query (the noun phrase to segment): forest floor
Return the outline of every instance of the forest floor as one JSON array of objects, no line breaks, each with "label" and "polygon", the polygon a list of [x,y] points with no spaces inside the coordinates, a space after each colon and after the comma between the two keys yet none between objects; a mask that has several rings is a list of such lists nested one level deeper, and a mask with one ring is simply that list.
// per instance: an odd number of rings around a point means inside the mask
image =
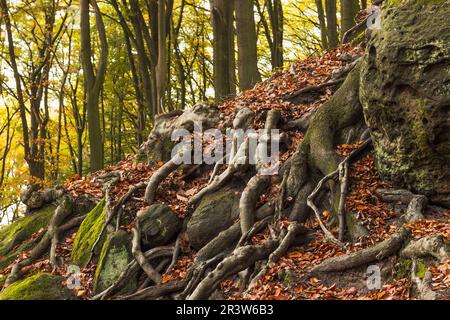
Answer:
[{"label": "forest floor", "polygon": [[[380,188],[388,189],[393,187],[380,180],[375,166],[373,153],[369,153],[350,165],[350,183],[345,209],[354,211],[371,234],[341,247],[324,240],[324,236],[316,220],[312,218],[304,225],[313,232],[314,239],[305,246],[293,248],[268,270],[255,287],[240,293],[237,277],[223,281],[220,286],[222,297],[229,299],[274,299],[279,300],[302,299],[411,299],[411,284],[408,276],[392,278],[378,290],[368,290],[365,285],[367,277],[365,270],[354,274],[348,273],[340,277],[318,280],[309,271],[327,258],[347,254],[370,246],[387,238],[400,228],[396,223],[400,211],[406,209],[399,204],[383,203],[375,192]],[[264,125],[266,110],[279,109],[284,121],[294,120],[325,103],[334,93],[332,88],[325,89],[322,95],[312,103],[294,104],[282,98],[287,95],[305,87],[324,83],[345,64],[345,59],[361,53],[362,48],[345,46],[320,57],[313,57],[294,63],[288,68],[275,74],[264,82],[219,106],[222,127],[231,121],[237,104],[246,103],[256,114],[253,126],[257,130]],[[146,182],[163,163],[158,163],[154,169],[142,163],[136,163],[132,156],[115,165],[83,178],[73,177],[64,184],[75,198],[83,194],[88,194],[99,200],[104,197],[103,185],[95,178],[111,171],[121,171],[121,178],[111,193],[112,205],[132,187],[141,182]],[[207,172],[193,180],[185,180],[181,171],[175,171],[162,184],[158,190],[157,201],[168,204],[180,218],[184,217],[188,200],[207,185],[211,172]],[[413,238],[435,235],[450,241],[450,210],[445,211],[428,209],[423,220],[407,225],[411,230]],[[39,259],[22,272],[27,273],[42,271],[68,276],[67,268],[70,264],[70,255],[76,231],[65,235],[57,249],[58,256],[63,257],[66,264],[54,270],[47,258]],[[169,273],[163,275],[162,284],[185,278],[195,255],[186,236],[182,238],[181,249],[182,253],[177,263]],[[432,290],[447,296],[450,290],[450,258],[429,268],[432,274]],[[126,203],[123,216],[127,218],[120,228],[129,231],[133,228],[135,213],[145,206],[143,191]],[[90,263],[82,272],[81,282],[82,288],[75,291],[78,297],[88,299],[92,296],[93,279],[96,267],[95,263]],[[294,129],[289,131],[290,147],[280,156],[283,162],[290,157],[303,137],[302,133]],[[275,198],[279,193],[281,181],[275,176],[271,189],[261,196],[258,207]],[[345,156],[358,147],[360,143],[353,145],[337,145],[336,153]],[[262,242],[269,237],[269,231],[265,230],[252,238],[254,244]],[[6,275],[11,271],[9,267],[0,271],[0,275]],[[18,262],[28,256],[26,252],[17,257]],[[330,212],[322,212],[325,222],[330,216]],[[390,270],[395,269],[395,261],[391,261]],[[36,238],[45,230],[41,230],[32,237]],[[338,229],[330,229],[335,235]]]}]

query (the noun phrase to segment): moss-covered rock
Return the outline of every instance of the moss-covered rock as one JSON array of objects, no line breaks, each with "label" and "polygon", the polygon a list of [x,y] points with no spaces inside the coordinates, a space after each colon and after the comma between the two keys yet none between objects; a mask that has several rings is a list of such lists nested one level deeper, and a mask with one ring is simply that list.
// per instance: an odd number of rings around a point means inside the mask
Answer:
[{"label": "moss-covered rock", "polygon": [[[81,267],[85,267],[89,260],[93,246],[101,232],[105,221],[105,200],[101,200],[97,205],[86,217],[80,226],[74,241],[71,257],[72,263]],[[104,235],[102,240],[97,244],[95,253],[100,254],[104,240]]]},{"label": "moss-covered rock", "polygon": [[20,218],[11,224],[0,229],[0,257],[8,255],[12,250],[16,246],[29,239],[34,233],[47,226],[53,215],[56,207],[50,204],[42,209],[35,212],[32,215]]},{"label": "moss-covered rock", "polygon": [[143,248],[150,248],[167,244],[178,234],[183,224],[173,211],[165,204],[155,204],[140,211],[138,215],[138,219],[141,231]]},{"label": "moss-covered rock", "polygon": [[74,299],[73,293],[62,284],[64,279],[62,277],[44,273],[38,273],[20,281],[16,282],[5,289],[0,293],[0,300],[67,300]]},{"label": "moss-covered rock", "polygon": [[[412,269],[412,265],[413,263],[411,259],[400,259],[398,263],[396,264],[395,269],[395,279],[409,278],[411,275]],[[427,267],[423,260],[418,259],[417,261],[416,259],[416,275],[418,278],[423,279],[427,270]]]},{"label": "moss-covered rock", "polygon": [[187,226],[187,232],[191,246],[198,250],[220,233],[222,231],[230,227],[239,215],[239,196],[232,190],[223,190],[205,196],[200,202],[193,214]]},{"label": "moss-covered rock", "polygon": [[381,29],[370,30],[370,38],[362,69],[360,97],[363,104],[365,118],[374,142],[377,167],[383,178],[399,186],[430,197],[432,201],[450,207],[450,81],[450,2],[437,0],[414,0],[406,1],[390,0],[388,5],[383,9],[381,19]]},{"label": "moss-covered rock", "polygon": [[[107,238],[104,244],[96,271],[94,281],[94,293],[97,294],[103,291],[115,283],[122,273],[126,268],[128,264],[133,258],[131,250],[131,238],[126,231],[123,230],[110,234]],[[137,279],[132,279],[128,284],[128,286],[120,293],[125,293],[133,291],[137,285]]]}]

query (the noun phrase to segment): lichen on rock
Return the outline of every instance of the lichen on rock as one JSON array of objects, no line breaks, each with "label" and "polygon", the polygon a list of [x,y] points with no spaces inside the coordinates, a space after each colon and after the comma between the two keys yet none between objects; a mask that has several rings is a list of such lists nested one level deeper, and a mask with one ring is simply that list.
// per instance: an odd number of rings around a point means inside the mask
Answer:
[{"label": "lichen on rock", "polygon": [[[126,269],[129,262],[133,260],[131,249],[131,242],[130,237],[126,231],[120,230],[120,231],[110,234],[105,241],[99,260],[94,279],[94,293],[97,294],[103,291],[116,282],[120,276]],[[132,292],[136,287],[137,283],[137,279],[132,279],[122,293],[127,292]]]},{"label": "lichen on rock", "polygon": [[[102,230],[105,220],[105,200],[101,200],[97,205],[86,217],[80,226],[74,241],[71,257],[72,263],[81,267],[85,267],[89,260],[91,253],[93,247]],[[99,255],[104,240],[104,236],[96,247],[97,252]]]},{"label": "lichen on rock", "polygon": [[187,228],[187,232],[190,243],[195,249],[199,250],[222,231],[230,227],[239,216],[239,195],[236,195],[235,190],[221,190],[205,196],[203,197],[188,223]]},{"label": "lichen on rock", "polygon": [[181,221],[171,209],[165,204],[160,204],[158,203],[142,210],[138,214],[138,219],[142,237],[143,246],[148,249],[154,247],[164,245],[170,242],[181,229],[182,225]]},{"label": "lichen on rock", "polygon": [[363,105],[365,118],[374,142],[377,168],[383,179],[403,188],[428,196],[433,202],[450,207],[450,44],[450,3],[446,1],[407,1],[401,4],[391,0],[389,5],[383,10],[381,29],[371,30],[367,50],[362,69],[360,97]]}]

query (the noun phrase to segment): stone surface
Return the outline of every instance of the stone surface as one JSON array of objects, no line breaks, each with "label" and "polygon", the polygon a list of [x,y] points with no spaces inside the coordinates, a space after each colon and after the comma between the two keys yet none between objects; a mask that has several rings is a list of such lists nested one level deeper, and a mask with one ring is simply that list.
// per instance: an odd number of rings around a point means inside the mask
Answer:
[{"label": "stone surface", "polygon": [[[105,290],[116,282],[120,276],[126,269],[127,265],[133,260],[131,249],[131,238],[126,231],[120,230],[120,231],[110,234],[104,244],[95,275],[94,282],[94,294],[98,294]],[[132,279],[128,284],[128,286],[120,293],[125,293],[136,289],[137,283],[136,279]]]},{"label": "stone surface", "polygon": [[194,212],[187,226],[187,232],[191,246],[197,250],[201,249],[206,244],[221,232],[231,226],[238,217],[239,215],[239,196],[234,191],[228,190],[224,190],[213,193],[204,197],[203,198]]},{"label": "stone surface", "polygon": [[416,193],[429,196],[433,202],[450,207],[450,47],[450,3],[440,0],[431,1],[413,0],[403,2],[390,0],[383,10],[381,28],[370,32],[367,50],[362,69],[360,97],[363,104],[365,117],[375,144],[376,161],[378,170],[384,179],[400,187],[406,188]]},{"label": "stone surface", "polygon": [[144,248],[148,249],[150,248],[167,244],[174,239],[181,229],[182,225],[181,221],[171,209],[165,204],[160,204],[158,203],[142,210],[138,214],[139,224],[141,232],[142,242]]}]

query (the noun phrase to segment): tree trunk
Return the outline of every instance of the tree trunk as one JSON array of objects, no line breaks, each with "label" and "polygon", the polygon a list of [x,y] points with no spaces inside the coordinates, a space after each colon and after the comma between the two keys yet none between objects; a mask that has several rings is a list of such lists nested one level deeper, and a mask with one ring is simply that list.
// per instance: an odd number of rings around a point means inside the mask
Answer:
[{"label": "tree trunk", "polygon": [[341,38],[343,38],[344,34],[356,24],[355,22],[355,18],[359,12],[360,11],[359,2],[358,0],[341,0]]},{"label": "tree trunk", "polygon": [[320,29],[321,35],[321,42],[323,49],[328,50],[328,44],[327,31],[325,19],[325,15],[322,0],[316,0],[316,4]]},{"label": "tree trunk", "polygon": [[333,49],[337,48],[338,44],[338,40],[337,21],[336,15],[337,9],[336,0],[325,0],[326,11],[327,29],[328,39],[329,49]]},{"label": "tree trunk", "polygon": [[92,55],[89,14],[89,0],[80,0],[80,49],[81,63],[83,67],[84,75],[84,82],[86,94],[86,103],[88,119],[88,127],[90,147],[90,159],[91,173],[102,169],[104,165],[104,150],[102,133],[100,120],[99,103],[100,92],[103,84],[106,71],[108,49],[107,45],[105,28],[103,22],[102,17],[97,4],[95,0],[92,3],[95,13],[97,29],[101,43],[101,50],[96,74],[94,74],[93,66],[91,61]]},{"label": "tree trunk", "polygon": [[234,38],[233,29],[233,8],[232,1],[226,0],[210,0],[211,12],[214,37],[213,48],[214,52],[213,56],[214,62],[214,74],[215,102],[218,104],[228,97],[232,95],[233,91],[232,88],[234,85],[232,82],[231,72],[234,72],[232,58],[234,58],[234,51],[232,55],[232,46],[233,41],[229,39]]},{"label": "tree trunk", "polygon": [[257,37],[254,17],[253,2],[252,0],[235,0],[236,24],[238,48],[238,64],[239,86],[241,91],[252,88],[257,82],[261,81],[261,77],[257,65]]}]

